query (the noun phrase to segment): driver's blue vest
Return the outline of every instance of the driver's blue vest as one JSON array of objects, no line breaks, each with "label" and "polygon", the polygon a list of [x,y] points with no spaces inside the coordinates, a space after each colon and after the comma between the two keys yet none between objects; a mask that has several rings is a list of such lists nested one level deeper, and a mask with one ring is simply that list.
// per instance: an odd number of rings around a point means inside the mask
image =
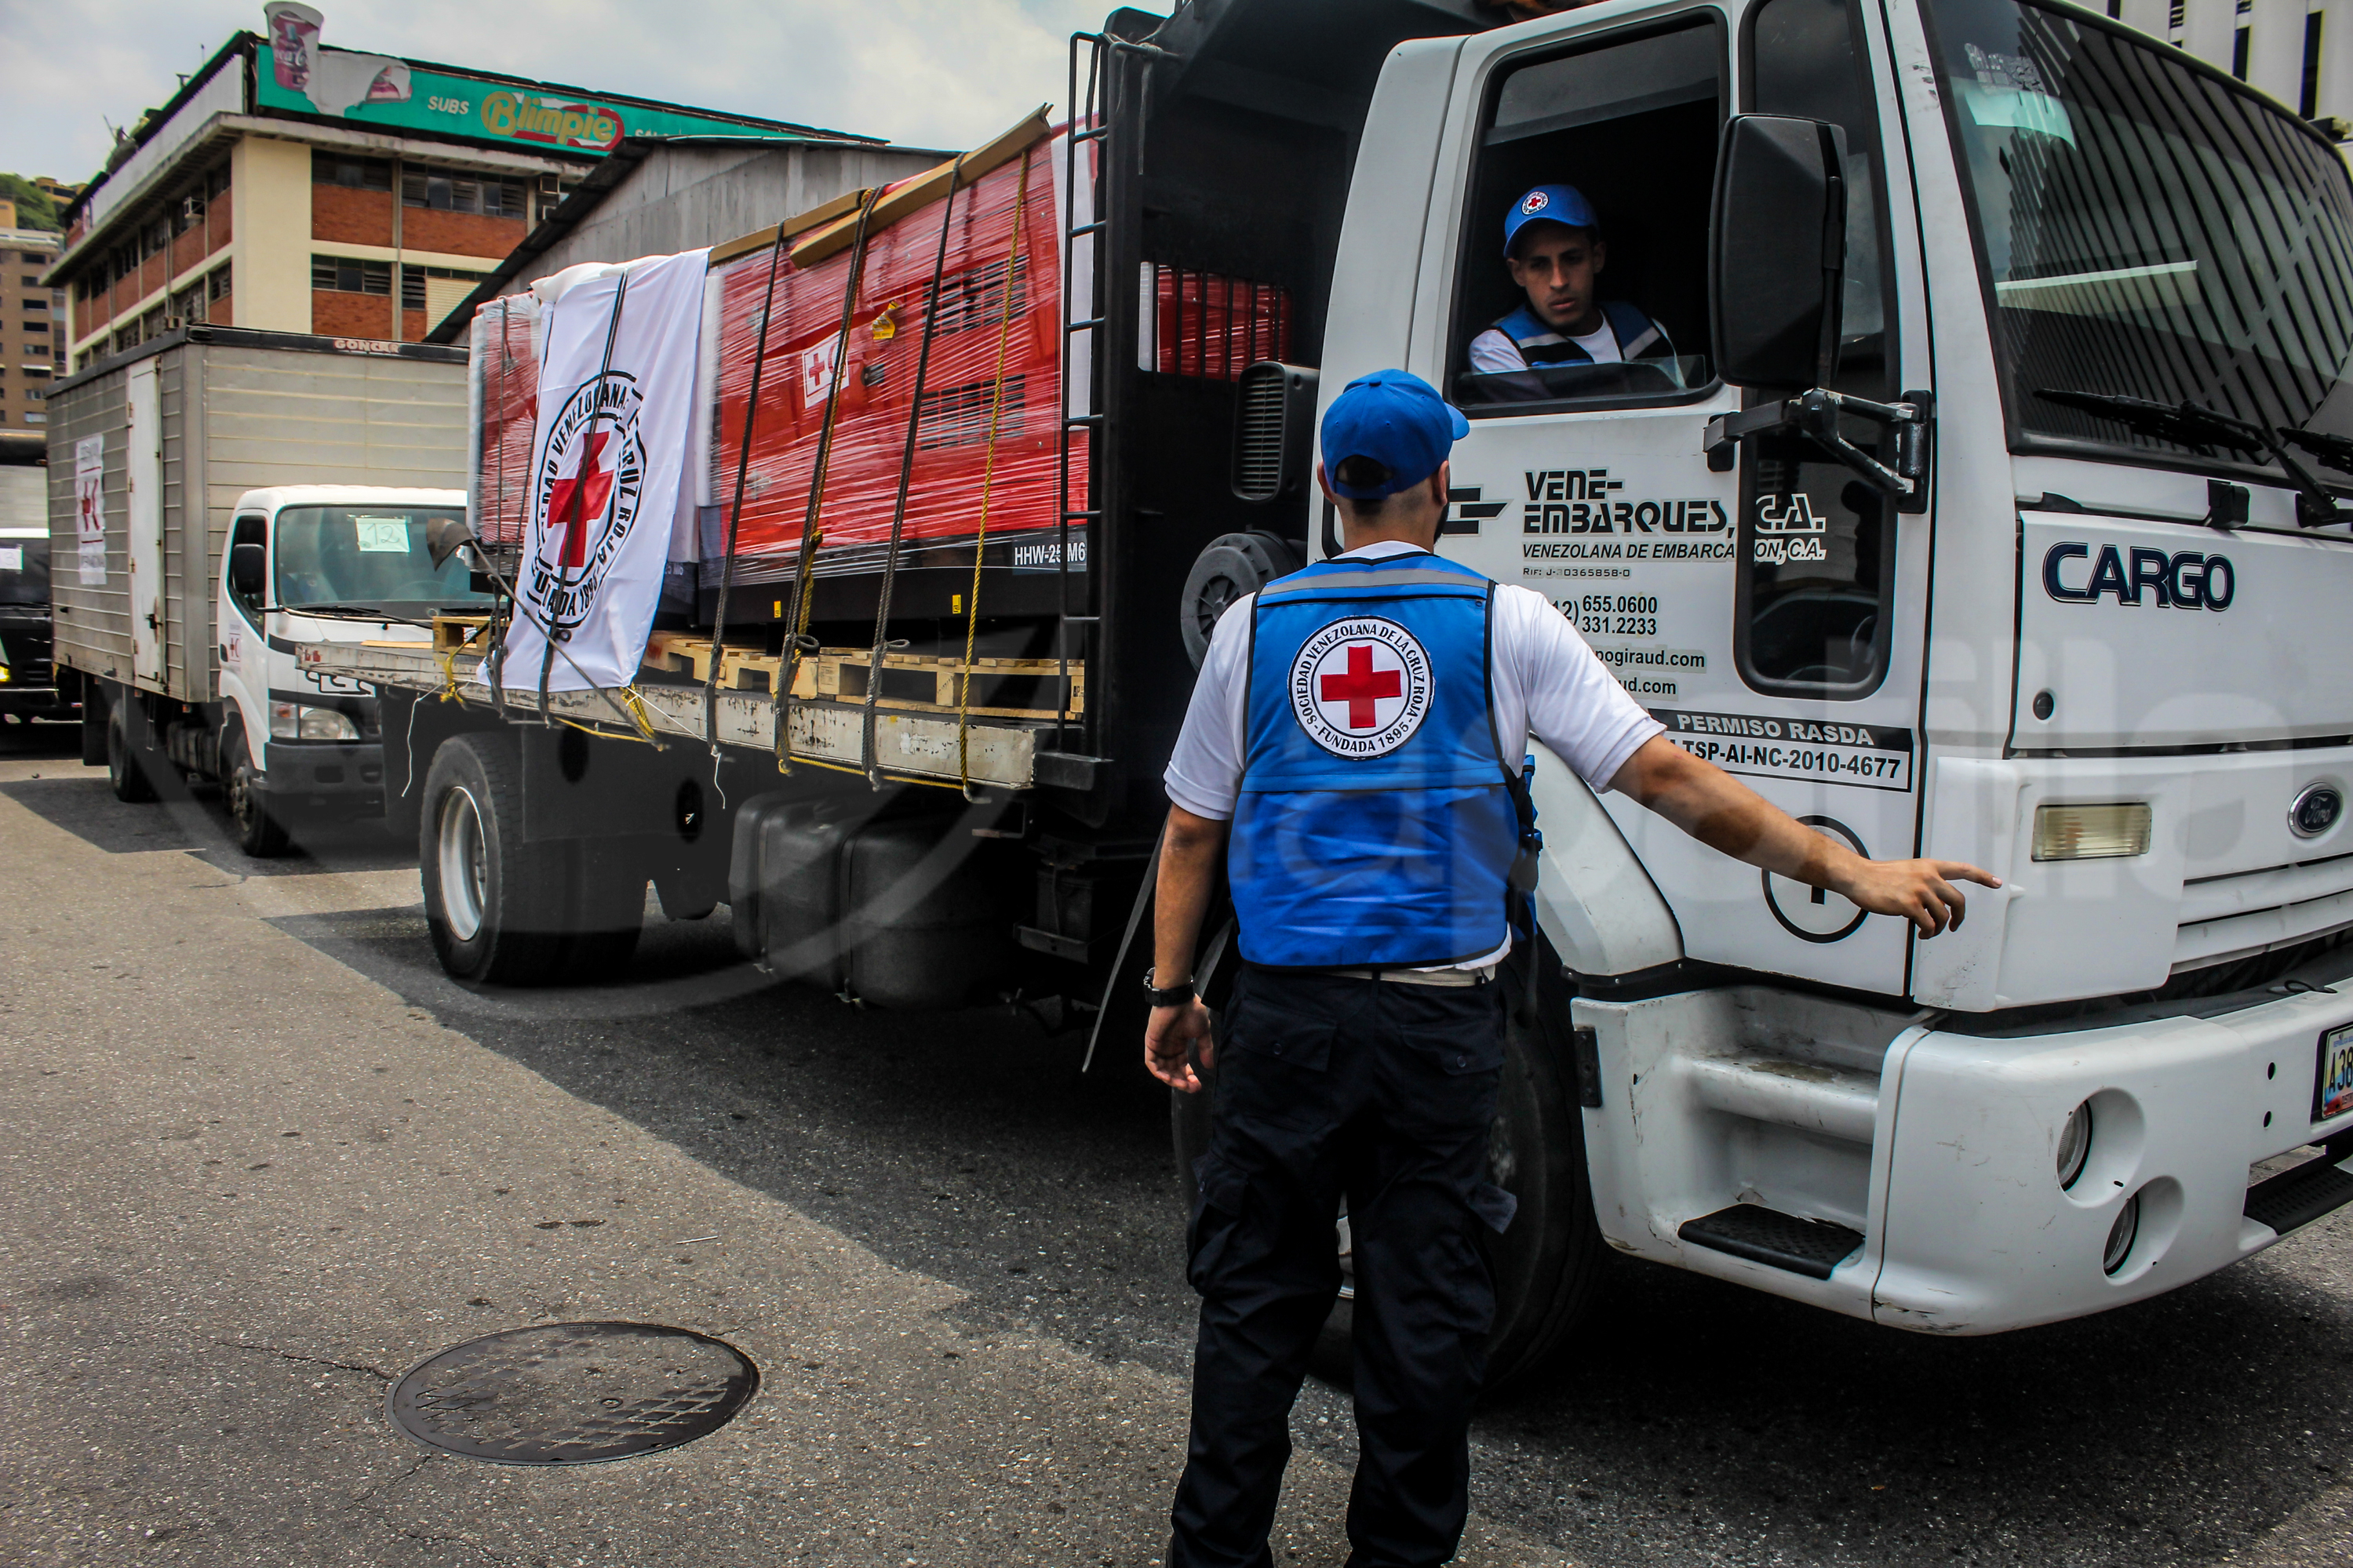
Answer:
[{"label": "driver's blue vest", "polygon": [[1514,775],[1504,761],[1491,710],[1488,627],[1493,584],[1478,573],[1430,553],[1323,561],[1259,591],[1252,617],[1243,773],[1229,840],[1229,871],[1243,958],[1259,965],[1301,968],[1416,967],[1467,962],[1495,952],[1508,942],[1507,887],[1521,838]]}]

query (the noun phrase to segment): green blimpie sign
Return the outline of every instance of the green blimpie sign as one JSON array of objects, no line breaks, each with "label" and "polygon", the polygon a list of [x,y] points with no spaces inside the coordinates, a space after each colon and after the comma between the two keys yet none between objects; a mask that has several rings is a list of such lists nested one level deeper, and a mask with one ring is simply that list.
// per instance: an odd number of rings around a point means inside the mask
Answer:
[{"label": "green blimpie sign", "polygon": [[[256,102],[264,109],[327,116],[360,125],[414,130],[593,156],[607,153],[627,134],[733,134],[798,141],[806,132],[549,86],[459,76],[392,58],[313,45],[301,71],[281,70],[266,41],[256,59]],[[283,79],[300,76],[300,86]]]}]

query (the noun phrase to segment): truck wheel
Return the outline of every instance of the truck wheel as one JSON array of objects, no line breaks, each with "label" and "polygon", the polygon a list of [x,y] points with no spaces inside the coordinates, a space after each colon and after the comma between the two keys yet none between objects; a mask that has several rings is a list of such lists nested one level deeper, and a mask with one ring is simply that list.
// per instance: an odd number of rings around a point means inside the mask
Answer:
[{"label": "truck wheel", "polygon": [[[1549,994],[1538,1025],[1508,1024],[1502,1088],[1490,1141],[1491,1178],[1519,1199],[1517,1212],[1504,1235],[1483,1234],[1498,1300],[1488,1346],[1487,1383],[1491,1389],[1531,1373],[1555,1355],[1594,1302],[1611,1259],[1594,1215],[1585,1160],[1583,1124],[1568,1074],[1567,998]],[[1342,1250],[1344,1289],[1319,1338],[1311,1365],[1326,1381],[1345,1382],[1352,1374],[1353,1276],[1349,1270],[1347,1215],[1335,1215],[1335,1245]],[[1172,1092],[1172,1126],[1181,1195],[1188,1214],[1193,1195],[1192,1164],[1209,1146],[1210,1095]]]},{"label": "truck wheel", "polygon": [[144,803],[157,800],[157,795],[142,765],[142,760],[131,745],[120,699],[109,710],[106,734],[106,756],[110,786],[116,799],[127,803]]},{"label": "truck wheel", "polygon": [[438,748],[428,770],[419,822],[420,872],[431,942],[444,970],[459,980],[513,985],[539,984],[555,978],[565,953],[560,917],[566,845],[554,842],[525,844],[522,835],[520,774],[512,743],[506,736],[465,733]]},{"label": "truck wheel", "polygon": [[261,791],[257,788],[258,776],[244,733],[240,730],[232,736],[224,757],[225,793],[241,851],[255,858],[274,858],[285,853],[290,838],[284,826],[269,812]]}]

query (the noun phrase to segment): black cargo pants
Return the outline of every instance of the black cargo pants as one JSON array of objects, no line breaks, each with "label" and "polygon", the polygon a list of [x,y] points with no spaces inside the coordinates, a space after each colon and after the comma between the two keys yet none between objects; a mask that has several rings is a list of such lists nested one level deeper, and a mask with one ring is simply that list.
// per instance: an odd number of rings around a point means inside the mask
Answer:
[{"label": "black cargo pants", "polygon": [[1188,1458],[1174,1507],[1170,1568],[1263,1568],[1271,1561],[1267,1539],[1290,1449],[1289,1415],[1341,1282],[1334,1224],[1345,1193],[1352,1226],[1355,1400],[1361,1452],[1349,1509],[1350,1568],[1421,1568],[1453,1556],[1467,1516],[1468,1417],[1482,1380],[1495,1299],[1479,1231],[1507,1225],[1514,1201],[1487,1180],[1487,1147],[1504,1056],[1503,986],[1443,987],[1250,968],[1238,981],[1216,1045],[1212,1143],[1198,1163],[1188,1279],[1202,1298]]}]

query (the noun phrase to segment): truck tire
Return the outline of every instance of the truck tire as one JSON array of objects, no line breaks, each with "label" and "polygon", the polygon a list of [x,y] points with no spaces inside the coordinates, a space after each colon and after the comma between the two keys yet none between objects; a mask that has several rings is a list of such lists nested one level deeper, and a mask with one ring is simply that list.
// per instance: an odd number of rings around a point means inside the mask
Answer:
[{"label": "truck tire", "polygon": [[122,709],[122,699],[119,699],[109,707],[106,732],[106,759],[110,785],[116,799],[127,803],[149,803],[159,798],[145,769],[146,762],[131,742]]},{"label": "truck tire", "polygon": [[222,758],[224,792],[241,851],[254,858],[275,858],[286,853],[290,838],[283,824],[270,812],[258,785],[259,775],[251,760],[248,743],[241,729],[232,734]]},{"label": "truck tire", "polygon": [[539,985],[559,977],[565,955],[562,916],[571,846],[561,842],[524,843],[522,831],[520,768],[512,739],[501,733],[470,733],[454,737],[437,750],[427,772],[418,827],[420,872],[430,939],[444,971],[460,981],[509,985]]},{"label": "truck tire", "polygon": [[[1492,1389],[1535,1372],[1556,1354],[1592,1305],[1613,1261],[1594,1215],[1585,1159],[1583,1124],[1568,1070],[1567,999],[1548,996],[1543,1016],[1533,1026],[1515,1019],[1508,1025],[1502,1088],[1490,1141],[1491,1177],[1518,1199],[1517,1212],[1504,1235],[1483,1234],[1498,1303],[1488,1347],[1487,1385]],[[1208,1149],[1211,1094],[1188,1095],[1171,1089],[1171,1119],[1181,1198],[1188,1214],[1194,1195],[1193,1164]],[[1351,1329],[1353,1291],[1343,1256],[1344,1289],[1319,1337],[1311,1365],[1325,1380],[1344,1384],[1352,1376]],[[1335,1246],[1345,1246],[1345,1207],[1335,1218]]]}]

